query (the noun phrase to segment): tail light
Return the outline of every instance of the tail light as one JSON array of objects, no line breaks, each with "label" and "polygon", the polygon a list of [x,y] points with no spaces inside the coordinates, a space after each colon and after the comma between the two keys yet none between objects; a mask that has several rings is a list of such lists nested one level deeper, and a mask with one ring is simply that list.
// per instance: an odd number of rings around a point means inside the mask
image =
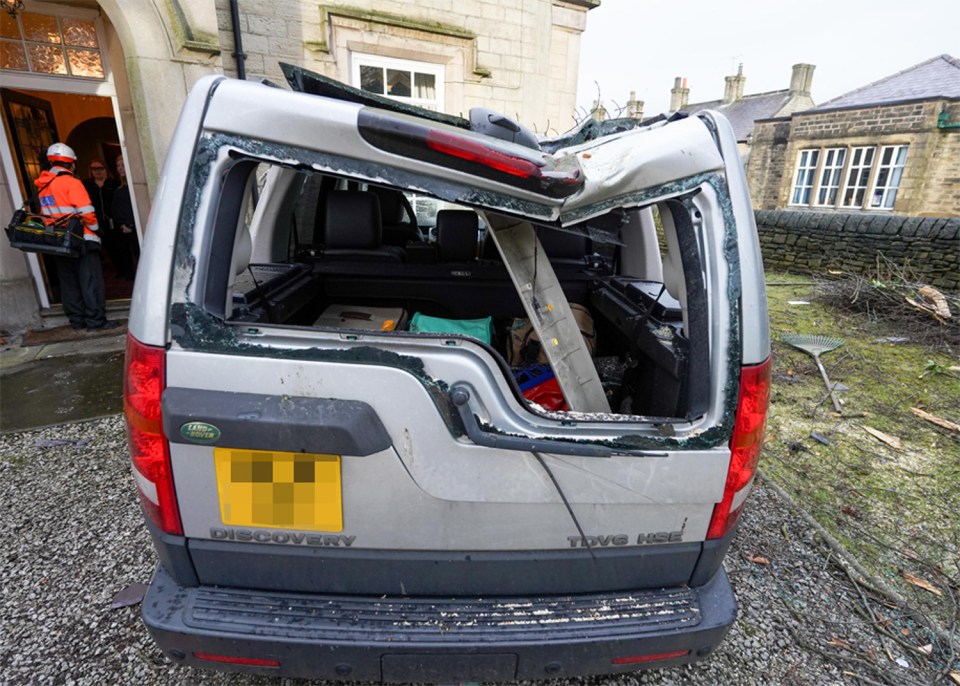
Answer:
[{"label": "tail light", "polygon": [[127,424],[128,440],[134,475],[145,513],[164,533],[179,535],[183,534],[175,493],[169,447],[162,428],[161,399],[165,384],[165,348],[144,345],[128,334],[126,349],[124,388],[124,410]]},{"label": "tail light", "polygon": [[558,160],[540,151],[457,129],[426,124],[416,119],[365,107],[358,114],[358,129],[361,136],[370,144],[384,151],[501,182],[557,198],[569,196],[578,190],[585,182],[576,156],[567,156]]},{"label": "tail light", "polygon": [[730,445],[731,457],[723,498],[714,508],[706,539],[721,538],[731,530],[738,520],[743,504],[732,510],[734,497],[753,479],[763,444],[770,390],[771,361],[769,357],[764,363],[756,366],[742,367],[741,372],[738,400],[734,430]]}]

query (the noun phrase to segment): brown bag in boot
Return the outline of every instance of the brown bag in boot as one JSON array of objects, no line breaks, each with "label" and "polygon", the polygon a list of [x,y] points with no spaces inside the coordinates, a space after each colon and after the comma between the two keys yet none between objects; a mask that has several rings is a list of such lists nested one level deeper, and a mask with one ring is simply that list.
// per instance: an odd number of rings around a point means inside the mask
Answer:
[{"label": "brown bag in boot", "polygon": [[[512,323],[509,331],[508,364],[513,367],[525,367],[534,364],[547,364],[548,360],[540,342],[539,336],[530,322],[528,318],[515,318]],[[575,303],[570,305],[573,316],[578,325],[588,351],[592,357],[596,348],[596,333],[592,316],[585,306]]]}]

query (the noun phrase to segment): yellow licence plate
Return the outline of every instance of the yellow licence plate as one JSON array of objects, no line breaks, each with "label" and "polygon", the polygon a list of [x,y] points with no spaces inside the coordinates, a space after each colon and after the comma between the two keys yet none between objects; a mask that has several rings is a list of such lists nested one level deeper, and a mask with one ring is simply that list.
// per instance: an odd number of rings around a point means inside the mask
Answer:
[{"label": "yellow licence plate", "polygon": [[215,448],[214,455],[221,515],[224,524],[235,526],[265,527],[340,532],[343,528],[340,459],[338,455],[279,452]]}]

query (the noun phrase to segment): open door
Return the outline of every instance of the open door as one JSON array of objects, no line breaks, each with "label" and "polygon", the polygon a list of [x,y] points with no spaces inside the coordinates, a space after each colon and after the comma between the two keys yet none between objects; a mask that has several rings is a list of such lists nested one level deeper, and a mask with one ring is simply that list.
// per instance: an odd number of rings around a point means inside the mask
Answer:
[{"label": "open door", "polygon": [[[120,109],[106,50],[108,42],[104,20],[98,12],[88,9],[47,4],[34,10],[0,15],[0,31],[5,43],[0,63],[3,73],[3,87],[0,91],[5,136],[0,140],[0,152],[14,203],[30,198],[36,190],[33,182],[47,165],[46,150],[54,141],[64,142],[77,152],[76,176],[82,180],[90,180],[89,192],[101,226],[103,270],[108,301],[122,301],[130,299],[139,245],[139,230],[124,234],[110,229],[114,189],[120,185],[116,168],[124,139],[119,117]],[[61,301],[54,259],[30,253],[26,256],[41,308],[48,309]]]},{"label": "open door", "polygon": [[[9,142],[23,199],[29,198],[37,191],[33,182],[48,165],[45,151],[55,141],[66,142],[77,154],[76,176],[85,182],[98,216],[103,247],[101,253],[107,300],[119,300],[131,298],[134,271],[139,249],[136,233],[126,234],[112,226],[113,203],[116,190],[121,186],[115,166],[121,147],[110,98],[85,95],[4,88],[0,90]],[[37,263],[49,303],[53,305],[61,301],[54,258],[47,256],[31,256]]]}]

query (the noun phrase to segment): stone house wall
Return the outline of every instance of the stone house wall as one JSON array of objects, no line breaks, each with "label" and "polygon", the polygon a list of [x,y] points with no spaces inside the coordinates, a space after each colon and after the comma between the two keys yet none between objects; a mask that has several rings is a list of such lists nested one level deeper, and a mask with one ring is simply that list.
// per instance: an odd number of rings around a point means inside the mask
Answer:
[{"label": "stone house wall", "polygon": [[[596,0],[356,0],[341,4],[283,0],[266,3],[253,0],[240,0],[240,24],[247,78],[285,83],[278,62],[291,62],[349,84],[351,80],[350,54],[356,52],[443,65],[445,70],[444,112],[465,116],[471,107],[488,107],[514,117],[539,132],[559,133],[573,127],[581,34],[586,27],[587,10],[600,3]],[[225,74],[237,75],[229,0],[215,0]]]},{"label": "stone house wall", "polygon": [[786,166],[786,149],[789,141],[790,119],[773,119],[757,122],[754,128],[752,145],[746,171],[748,183],[754,208],[767,208],[771,209],[776,208]]},{"label": "stone house wall", "polygon": [[933,286],[950,291],[960,291],[960,217],[915,217],[875,213],[815,212],[784,210],[758,210],[755,214],[765,266],[804,272],[822,272],[831,269],[867,275],[875,271],[879,254],[898,265],[908,264],[911,270]]},{"label": "stone house wall", "polygon": [[[921,216],[959,216],[960,210],[960,129],[937,129],[937,119],[943,111],[950,113],[954,121],[960,119],[960,103],[946,99],[850,109],[796,113],[788,120],[768,120],[758,123],[748,169],[748,177],[756,209],[786,208],[790,201],[798,156],[801,150],[815,148],[898,145],[909,144],[905,168],[893,210],[897,214]],[[831,211],[831,208],[811,208],[817,211]],[[877,210],[886,214],[891,210]]]}]

